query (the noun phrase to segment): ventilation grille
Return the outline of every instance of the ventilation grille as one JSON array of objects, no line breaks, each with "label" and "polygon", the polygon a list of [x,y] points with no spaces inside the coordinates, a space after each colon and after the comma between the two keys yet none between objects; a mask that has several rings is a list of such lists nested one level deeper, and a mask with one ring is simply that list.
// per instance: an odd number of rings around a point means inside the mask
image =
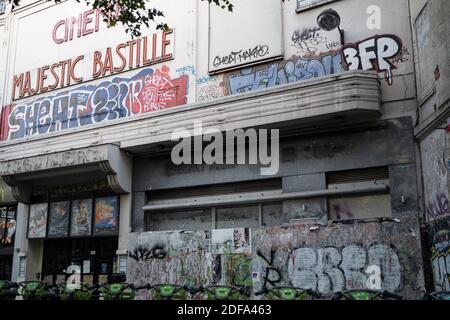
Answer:
[{"label": "ventilation grille", "polygon": [[327,185],[335,184],[339,184],[359,182],[378,180],[385,180],[389,179],[389,171],[388,167],[376,167],[378,168],[359,169],[355,170],[341,171],[327,173],[326,178],[327,176]]}]

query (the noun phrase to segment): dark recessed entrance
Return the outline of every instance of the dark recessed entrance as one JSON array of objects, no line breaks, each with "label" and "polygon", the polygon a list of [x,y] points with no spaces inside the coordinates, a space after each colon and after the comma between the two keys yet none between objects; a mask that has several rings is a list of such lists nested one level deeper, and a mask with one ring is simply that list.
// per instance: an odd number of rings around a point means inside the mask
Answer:
[{"label": "dark recessed entrance", "polygon": [[42,274],[43,280],[52,283],[58,283],[65,282],[70,275],[72,270],[78,268],[81,272],[81,282],[89,284],[98,283],[103,283],[107,281],[107,276],[115,272],[117,265],[117,260],[116,251],[118,247],[118,237],[110,238],[91,238],[69,239],[45,240],[44,245],[43,267]]}]

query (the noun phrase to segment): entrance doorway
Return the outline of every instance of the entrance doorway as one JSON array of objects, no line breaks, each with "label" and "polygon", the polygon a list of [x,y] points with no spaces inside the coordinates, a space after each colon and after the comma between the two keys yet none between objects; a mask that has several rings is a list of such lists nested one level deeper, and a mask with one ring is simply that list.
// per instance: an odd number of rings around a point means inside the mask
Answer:
[{"label": "entrance doorway", "polygon": [[13,256],[11,255],[0,255],[0,280],[5,280],[10,281],[12,277],[12,266]]},{"label": "entrance doorway", "polygon": [[107,276],[117,271],[117,258],[116,251],[118,247],[118,237],[111,238],[91,238],[69,239],[45,240],[44,245],[44,251],[42,277],[44,281],[51,283],[64,283],[71,274],[73,270],[78,270],[81,274],[81,282],[86,284],[103,283],[107,283]]}]

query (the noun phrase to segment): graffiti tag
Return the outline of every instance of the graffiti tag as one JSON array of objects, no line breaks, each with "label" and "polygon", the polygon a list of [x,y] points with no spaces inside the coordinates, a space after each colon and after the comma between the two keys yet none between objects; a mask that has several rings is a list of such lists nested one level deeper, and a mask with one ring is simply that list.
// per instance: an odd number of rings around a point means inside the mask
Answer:
[{"label": "graffiti tag", "polygon": [[115,78],[110,81],[105,81],[95,86],[90,85],[79,87],[73,90],[48,97],[41,98],[27,103],[11,107],[9,111],[8,122],[8,134],[6,138],[11,140],[30,136],[41,135],[49,133],[108,121],[181,105],[187,103],[187,80],[188,76],[184,75],[176,79],[169,77],[169,68],[163,67],[160,71],[149,68],[143,70],[131,78]]},{"label": "graffiti tag", "polygon": [[434,277],[434,281],[437,291],[450,291],[450,230],[442,230],[436,234],[433,240],[432,253],[432,258],[431,256]]},{"label": "graffiti tag", "polygon": [[257,255],[262,259],[264,260],[267,265],[266,265],[265,269],[265,273],[263,277],[263,281],[262,290],[266,289],[268,284],[272,286],[275,286],[282,281],[282,277],[280,269],[274,266],[274,262],[275,258],[276,250],[272,248],[270,252],[270,258],[265,257],[263,253],[259,250],[257,251]]},{"label": "graffiti tag", "polygon": [[130,252],[129,253],[129,257],[139,262],[140,261],[148,261],[152,259],[164,259],[167,255],[166,251],[165,250],[165,246],[161,244],[157,244],[151,248],[146,248],[142,246],[137,247],[137,248]]},{"label": "graffiti tag", "polygon": [[291,282],[296,287],[313,289],[325,294],[342,291],[348,289],[362,289],[369,288],[384,289],[393,292],[397,291],[401,284],[401,267],[399,259],[395,252],[391,247],[384,245],[375,245],[366,250],[362,247],[355,245],[351,245],[340,250],[334,247],[314,249],[310,248],[302,248],[294,250],[290,258],[288,269]]},{"label": "graffiti tag", "polygon": [[378,72],[384,72],[386,80],[389,85],[393,85],[393,75],[392,70],[397,68],[396,67],[392,60],[397,57],[402,51],[402,42],[397,36],[391,35],[382,35],[369,38],[358,43],[347,45],[343,47],[343,51],[344,61],[348,70],[375,70]]},{"label": "graffiti tag", "polygon": [[341,64],[342,59],[340,53],[335,54],[328,54],[318,58],[306,59],[296,58],[280,63],[275,63],[262,69],[252,70],[254,69],[243,69],[237,74],[233,74],[228,77],[228,81],[230,94],[235,94],[283,84],[291,83],[297,81],[310,79],[316,77],[342,72],[343,68]]},{"label": "graffiti tag", "polygon": [[446,195],[443,193],[436,195],[436,199],[435,203],[430,203],[428,207],[427,208],[427,214],[430,219],[436,219],[445,216],[450,215],[450,207],[449,202]]},{"label": "graffiti tag", "polygon": [[313,56],[317,54],[320,49],[319,46],[327,44],[327,38],[321,33],[321,29],[317,27],[312,28],[306,28],[302,30],[297,30],[293,32],[292,37],[292,46],[301,51],[304,55],[309,56]]},{"label": "graffiti tag", "polygon": [[245,50],[233,51],[227,55],[222,57],[216,56],[213,61],[213,66],[216,67],[225,66],[233,64],[246,62],[263,57],[269,54],[269,47],[266,45],[259,45],[252,48]]}]

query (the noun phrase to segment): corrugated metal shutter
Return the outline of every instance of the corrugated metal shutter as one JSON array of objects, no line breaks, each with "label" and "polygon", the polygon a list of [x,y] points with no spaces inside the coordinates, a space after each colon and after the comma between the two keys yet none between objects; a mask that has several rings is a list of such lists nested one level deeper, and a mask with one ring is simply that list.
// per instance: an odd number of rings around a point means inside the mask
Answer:
[{"label": "corrugated metal shutter", "polygon": [[358,169],[354,170],[331,172],[326,174],[327,182],[328,185],[350,183],[367,181],[380,180],[385,180],[389,179],[389,167],[375,167],[377,168]]}]

